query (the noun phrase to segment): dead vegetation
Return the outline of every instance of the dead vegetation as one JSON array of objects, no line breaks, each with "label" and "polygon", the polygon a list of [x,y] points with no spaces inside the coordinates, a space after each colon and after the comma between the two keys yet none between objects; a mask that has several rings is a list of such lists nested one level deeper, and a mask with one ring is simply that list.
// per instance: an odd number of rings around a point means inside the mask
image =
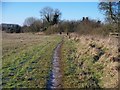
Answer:
[{"label": "dead vegetation", "polygon": [[[119,44],[118,41],[118,37],[111,36],[107,37],[86,35],[81,35],[81,36],[74,33],[72,33],[68,36],[65,36],[69,39],[72,40],[76,43],[77,51],[76,56],[75,56],[78,63],[78,67],[76,68],[80,67],[81,68],[79,74],[79,79],[81,82],[86,80],[86,78],[91,81],[93,79],[90,79],[93,74],[92,72],[94,72],[95,75],[96,73],[96,80],[98,80],[98,83],[95,84],[102,88],[114,88],[118,87],[118,71],[120,70],[119,61],[120,63],[119,47],[118,49]],[[91,68],[92,66],[92,70]],[[81,71],[82,69],[82,73]],[[98,78],[97,76],[98,74]],[[95,85],[94,87],[96,87]]]}]

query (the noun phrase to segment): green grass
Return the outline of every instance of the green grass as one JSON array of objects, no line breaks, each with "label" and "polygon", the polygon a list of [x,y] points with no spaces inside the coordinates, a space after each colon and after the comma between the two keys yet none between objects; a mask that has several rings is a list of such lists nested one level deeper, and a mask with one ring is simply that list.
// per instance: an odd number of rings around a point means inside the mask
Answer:
[{"label": "green grass", "polygon": [[[3,82],[3,88],[37,88],[37,87],[41,88],[45,88],[46,86],[46,82],[49,76],[49,73],[52,67],[52,62],[51,64],[52,58],[52,57],[54,49],[61,40],[61,37],[56,35],[50,36],[38,36],[38,40],[36,40],[36,36],[34,37],[33,37],[35,35],[29,36],[26,38],[24,35],[22,39],[26,39],[22,42],[24,43],[18,42],[19,41],[15,40],[14,44],[10,44],[12,43],[8,41],[10,40],[10,38],[7,42],[3,41],[4,46],[3,47],[3,54],[2,61],[2,70],[1,70],[3,74],[2,78]],[[34,40],[29,40],[32,38],[34,38]],[[29,42],[27,42],[27,40],[28,39]],[[8,44],[10,45],[5,45]],[[16,37],[18,37],[17,35]],[[24,44],[25,42],[25,46]],[[15,47],[12,47],[13,46]]]},{"label": "green grass", "polygon": [[78,81],[77,78],[76,73],[76,69],[77,67],[76,66],[77,62],[75,60],[75,56],[76,50],[74,42],[70,40],[64,39],[64,42],[62,48],[62,52],[61,50],[62,54],[62,60],[61,58],[63,65],[63,87],[66,88],[73,88],[78,86],[76,85]]}]

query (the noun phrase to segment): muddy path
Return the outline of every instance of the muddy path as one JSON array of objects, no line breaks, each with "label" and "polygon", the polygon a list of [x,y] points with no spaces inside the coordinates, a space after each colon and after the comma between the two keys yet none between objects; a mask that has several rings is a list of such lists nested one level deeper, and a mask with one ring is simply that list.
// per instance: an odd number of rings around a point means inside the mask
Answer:
[{"label": "muddy path", "polygon": [[61,57],[60,53],[61,55],[61,47],[63,43],[63,41],[61,41],[57,46],[54,51],[52,63],[52,69],[50,73],[49,80],[48,79],[47,84],[46,88],[48,89],[52,89],[50,90],[58,88],[56,89],[61,88],[62,88],[62,76],[61,63],[60,58],[61,60],[60,55]]}]

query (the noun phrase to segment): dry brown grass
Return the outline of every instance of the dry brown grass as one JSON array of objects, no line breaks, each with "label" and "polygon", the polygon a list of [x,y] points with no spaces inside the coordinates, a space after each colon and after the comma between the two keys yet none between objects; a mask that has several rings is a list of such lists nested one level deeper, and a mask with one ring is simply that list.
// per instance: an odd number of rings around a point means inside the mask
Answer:
[{"label": "dry brown grass", "polygon": [[14,33],[12,34],[6,33],[2,33],[2,42],[3,54],[7,52],[9,50],[15,49],[16,47],[16,49],[19,48],[29,46],[31,45],[42,41],[42,39],[40,39],[41,36],[28,33],[22,33],[18,34]]},{"label": "dry brown grass", "polygon": [[[103,65],[104,69],[103,67],[103,76],[101,77],[102,85],[101,87],[106,88],[112,88],[117,87],[118,83],[118,72],[117,68],[119,67],[118,62],[120,61],[116,61],[115,62],[114,57],[117,58],[118,58],[118,47],[119,43],[118,42],[118,38],[112,36],[106,37],[86,35],[82,35],[80,36],[74,33],[71,34],[71,39],[75,40],[77,44],[77,57],[79,58],[81,56],[85,55],[85,54],[89,56],[92,56],[97,55],[98,51],[97,51],[98,49],[96,48],[99,48],[104,51],[104,53],[99,59],[96,63]],[[91,48],[90,45],[91,44],[95,45],[95,48]]]}]

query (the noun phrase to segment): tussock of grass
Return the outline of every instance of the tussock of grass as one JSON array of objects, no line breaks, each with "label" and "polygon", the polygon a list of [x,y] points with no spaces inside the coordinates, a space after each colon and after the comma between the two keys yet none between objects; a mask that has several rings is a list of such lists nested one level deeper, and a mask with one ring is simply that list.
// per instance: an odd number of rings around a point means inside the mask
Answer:
[{"label": "tussock of grass", "polygon": [[[104,37],[86,36],[84,35],[80,36],[73,34],[71,34],[71,38],[69,40],[66,36],[65,38],[66,38],[64,42],[62,51],[63,57],[62,61],[65,69],[64,70],[64,87],[67,88],[111,88],[109,87],[114,88],[117,86],[118,80],[118,72],[116,68],[117,66],[118,68],[118,63],[113,60],[111,60],[111,57],[117,57],[117,44],[118,46],[117,40],[116,38],[108,37]],[[71,69],[71,66],[75,67],[73,68],[75,69]],[[69,51],[76,51],[70,53]],[[109,82],[107,81],[108,79],[109,81]]]}]

